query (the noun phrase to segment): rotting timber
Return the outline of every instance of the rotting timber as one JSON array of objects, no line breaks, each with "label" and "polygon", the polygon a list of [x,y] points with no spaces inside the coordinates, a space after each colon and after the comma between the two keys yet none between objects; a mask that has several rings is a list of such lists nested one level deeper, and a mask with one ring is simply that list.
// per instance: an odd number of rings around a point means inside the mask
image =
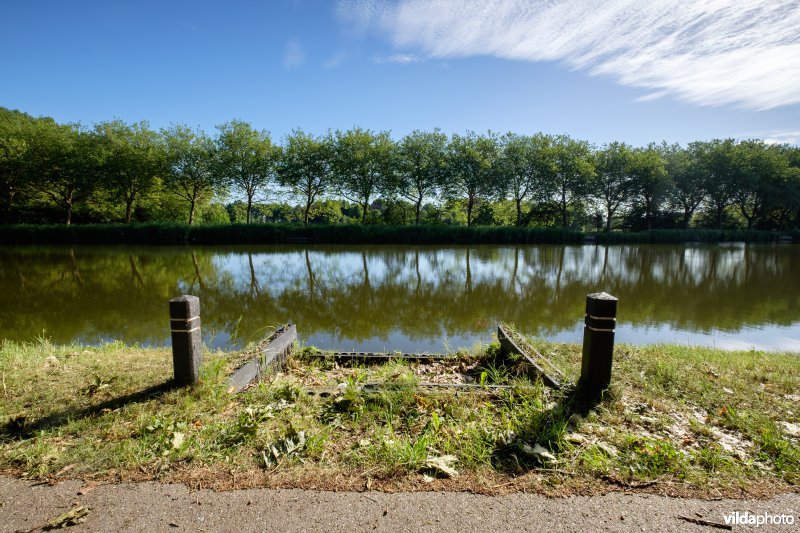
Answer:
[{"label": "rotting timber", "polygon": [[345,352],[337,351],[329,352],[317,350],[305,353],[305,357],[316,358],[332,359],[340,362],[353,361],[364,363],[384,363],[393,360],[401,360],[427,362],[433,361],[452,360],[458,359],[454,356],[449,354],[439,353],[430,353],[426,352],[418,353],[386,352],[354,352],[356,351]]},{"label": "rotting timber", "polygon": [[[228,378],[229,392],[238,393],[272,373],[283,369],[298,337],[296,325],[288,324],[279,328],[255,350],[256,355],[241,366]],[[519,336],[508,326],[500,324],[497,331],[500,348],[499,354],[502,361],[517,364],[521,361],[532,379],[539,377],[545,385],[560,390],[567,381],[562,371]],[[386,352],[324,351],[312,348],[303,350],[302,357],[308,360],[324,360],[343,365],[357,364],[378,365],[399,361],[423,364],[440,364],[457,363],[463,359],[455,354],[426,352],[416,353]],[[476,381],[452,382],[421,381],[415,385],[419,388],[473,392],[496,393],[510,386],[474,382]],[[366,382],[359,387],[366,392],[380,390],[384,387],[391,386],[391,382]],[[326,391],[307,391],[313,395],[324,395]],[[475,378],[464,373],[462,377],[471,380]]]},{"label": "rotting timber", "polygon": [[540,376],[543,382],[547,385],[556,389],[561,389],[565,380],[564,374],[557,366],[531,346],[520,336],[513,331],[508,325],[498,324],[497,336],[501,349],[501,354],[506,355],[513,353],[521,356],[532,372]]},{"label": "rotting timber", "polygon": [[244,390],[251,384],[262,379],[266,375],[281,368],[292,350],[297,337],[296,325],[288,324],[277,329],[269,339],[264,347],[257,351],[257,355],[236,370],[228,379],[229,392],[240,392]]}]

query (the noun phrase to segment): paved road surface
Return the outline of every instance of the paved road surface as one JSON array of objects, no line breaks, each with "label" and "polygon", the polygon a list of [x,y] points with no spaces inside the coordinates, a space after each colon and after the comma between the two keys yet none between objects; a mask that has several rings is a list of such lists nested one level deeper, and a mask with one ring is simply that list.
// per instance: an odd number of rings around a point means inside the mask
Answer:
[{"label": "paved road surface", "polygon": [[722,500],[716,501],[677,499],[651,495],[615,493],[603,496],[558,498],[521,494],[492,497],[461,493],[434,493],[327,492],[296,490],[251,489],[216,493],[208,490],[194,491],[185,486],[153,483],[127,483],[99,486],[80,495],[82,483],[78,481],[63,482],[53,487],[0,476],[0,530],[12,531],[33,531],[79,504],[92,509],[83,523],[68,530],[73,531],[292,531],[393,531],[497,531],[505,533],[517,531],[548,531],[571,532],[611,531],[631,532],[638,531],[712,532],[725,530],[682,521],[680,515],[724,524],[723,512],[790,514],[797,520],[794,526],[733,527],[733,531],[800,531],[800,494],[787,494],[763,501]]}]

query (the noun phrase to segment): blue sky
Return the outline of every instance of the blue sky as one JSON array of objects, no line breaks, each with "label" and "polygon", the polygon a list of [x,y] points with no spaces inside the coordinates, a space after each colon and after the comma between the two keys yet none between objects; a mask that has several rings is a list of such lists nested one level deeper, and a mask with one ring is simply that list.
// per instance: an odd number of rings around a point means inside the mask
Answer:
[{"label": "blue sky", "polygon": [[148,120],[154,128],[181,122],[213,132],[215,125],[233,118],[246,120],[280,138],[297,126],[313,133],[358,126],[391,132],[396,138],[416,129],[440,128],[448,134],[465,130],[564,133],[599,144],[619,139],[636,145],[655,141],[686,142],[720,137],[755,138],[800,143],[800,23],[798,1],[740,0],[651,1],[610,0],[601,4],[587,0],[524,1],[518,0],[447,1],[443,0],[277,0],[257,2],[36,1],[4,2],[0,15],[0,105],[66,122],[92,122],[118,118],[128,121]]}]

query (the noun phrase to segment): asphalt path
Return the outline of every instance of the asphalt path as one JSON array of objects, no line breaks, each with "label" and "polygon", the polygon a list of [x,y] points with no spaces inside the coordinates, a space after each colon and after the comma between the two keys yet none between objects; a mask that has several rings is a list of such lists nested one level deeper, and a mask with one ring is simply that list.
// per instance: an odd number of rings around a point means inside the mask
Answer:
[{"label": "asphalt path", "polygon": [[392,531],[500,532],[529,531],[586,532],[599,531],[639,532],[643,531],[710,532],[726,530],[707,523],[725,524],[724,515],[732,512],[793,516],[795,525],[734,525],[732,531],[800,531],[800,494],[782,494],[766,500],[717,500],[683,499],[644,494],[613,493],[597,496],[550,497],[517,493],[500,496],[487,496],[454,492],[334,492],[288,489],[250,489],[219,492],[191,489],[184,485],[151,482],[87,485],[80,481],[65,481],[52,486],[9,477],[0,477],[0,530],[5,531],[38,531],[50,521],[78,507],[89,508],[83,522],[71,527],[67,531],[232,531],[310,531]]}]

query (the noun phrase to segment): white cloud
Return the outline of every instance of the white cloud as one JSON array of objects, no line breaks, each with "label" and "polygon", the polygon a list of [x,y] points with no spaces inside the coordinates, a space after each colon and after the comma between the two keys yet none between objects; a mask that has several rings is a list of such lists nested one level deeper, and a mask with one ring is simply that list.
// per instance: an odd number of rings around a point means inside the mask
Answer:
[{"label": "white cloud", "polygon": [[395,54],[388,56],[382,56],[374,57],[373,61],[377,63],[395,63],[404,65],[419,62],[420,58],[412,54],[402,54]]},{"label": "white cloud", "polygon": [[292,40],[287,43],[283,55],[282,64],[285,69],[294,69],[304,64],[306,57],[304,49],[297,41]]},{"label": "white cloud", "polygon": [[699,105],[730,105],[759,110],[800,103],[800,2],[792,0],[610,0],[603,2],[591,0],[340,0],[338,11],[341,19],[354,28],[369,29],[384,33],[399,52],[434,58],[466,57],[480,55],[527,61],[559,61],[572,68],[612,77],[622,84],[651,90],[640,101],[670,96]]},{"label": "white cloud", "polygon": [[742,135],[741,138],[748,139],[762,139],[767,144],[788,144],[798,146],[800,146],[800,130],[769,130],[765,131],[754,132],[746,135]]},{"label": "white cloud", "polygon": [[321,65],[325,69],[332,69],[337,67],[341,65],[345,61],[347,56],[345,52],[340,50],[335,53],[326,61]]}]

